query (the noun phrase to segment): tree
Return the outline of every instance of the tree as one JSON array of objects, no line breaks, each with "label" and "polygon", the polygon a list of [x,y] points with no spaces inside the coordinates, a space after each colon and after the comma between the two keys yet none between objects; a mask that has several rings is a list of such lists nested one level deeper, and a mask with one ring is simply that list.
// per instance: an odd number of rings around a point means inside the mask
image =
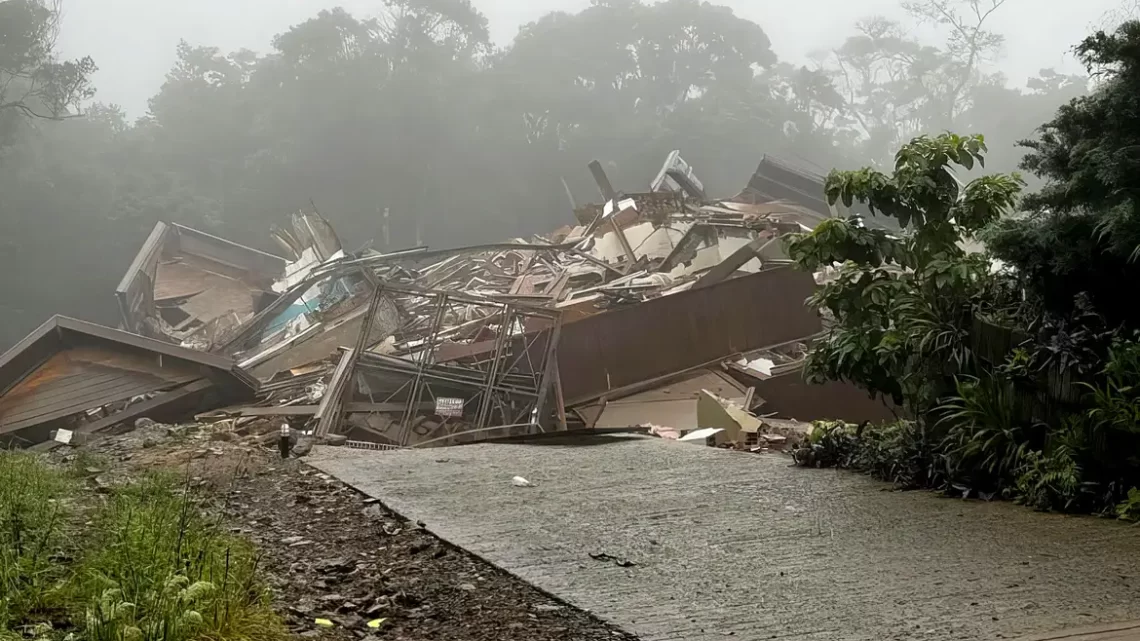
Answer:
[{"label": "tree", "polygon": [[[582,196],[597,192],[580,168],[596,157],[605,162],[615,185],[643,185],[651,178],[652,170],[670,150],[680,147],[698,168],[729,164],[724,155],[738,161],[740,151],[721,149],[718,158],[715,141],[731,140],[742,148],[751,144],[750,157],[734,173],[731,189],[736,189],[758,159],[758,149],[771,149],[773,143],[783,146],[783,118],[772,107],[772,95],[757,79],[757,70],[770,69],[777,61],[762,27],[734,15],[730,9],[695,0],[670,0],[652,5],[635,0],[598,0],[579,14],[553,13],[523,28],[510,49],[495,62],[494,76],[501,85],[496,108],[529,126],[528,143],[542,145],[557,152],[552,176],[564,175]],[[702,175],[716,180],[717,171],[707,170]],[[707,143],[692,142],[707,136]],[[709,183],[711,190],[724,187]]]},{"label": "tree", "polygon": [[[1039,124],[1050,119],[1059,106],[1087,92],[1088,76],[1061,74],[1051,69],[1042,69],[1036,77],[1029,78],[1025,89],[1007,86],[1001,76],[991,76],[973,88],[969,102],[970,106],[957,118],[960,125],[968,130],[988,132],[987,139],[987,163],[990,168],[1000,171],[1014,171],[1019,167],[1025,150],[1016,143],[1034,135]],[[1026,176],[1030,188],[1040,187],[1040,181],[1031,174]]]},{"label": "tree", "polygon": [[1004,42],[1001,36],[985,29],[985,22],[1003,5],[1005,0],[920,0],[902,5],[918,23],[931,23],[946,30],[946,38],[941,47],[922,44],[908,33],[901,23],[881,17],[872,17],[856,24],[857,33],[820,59],[819,71],[831,78],[846,103],[843,117],[836,119],[835,124],[840,129],[853,128],[859,135],[865,155],[875,161],[887,163],[890,151],[902,142],[920,134],[956,129],[960,117],[972,106],[975,88],[987,84],[1004,84],[1004,79],[996,79],[982,72],[983,64],[993,58]]},{"label": "tree", "polygon": [[1004,36],[985,29],[985,23],[1007,0],[916,0],[904,3],[904,8],[914,17],[922,21],[942,26],[949,30],[944,49],[949,64],[947,70],[949,82],[943,89],[943,117],[946,124],[952,128],[956,118],[968,104],[971,86],[983,82],[984,76],[980,70],[982,63],[992,60],[1004,45]]},{"label": "tree", "polygon": [[954,165],[967,170],[984,163],[985,144],[982,136],[945,135],[916,138],[896,153],[894,171],[890,176],[869,168],[850,172],[832,171],[825,188],[829,203],[866,203],[873,215],[893,218],[904,232],[900,238],[865,226],[859,215],[825,221],[810,233],[795,235],[789,240],[789,255],[803,268],[816,271],[838,264],[838,273],[812,296],[809,304],[824,312],[831,322],[827,335],[813,346],[805,371],[812,381],[845,380],[904,405],[914,416],[923,416],[954,389],[954,375],[972,372],[973,354],[968,337],[975,315],[1001,304],[985,257],[966,253],[960,245],[1011,209],[1021,186],[1017,176],[994,175],[977,178],[962,187],[953,172]]},{"label": "tree", "polygon": [[989,240],[995,255],[1012,266],[1024,287],[1052,313],[1064,317],[1076,311],[1075,304],[1085,292],[1094,310],[1105,316],[1111,328],[1123,323],[1131,327],[1140,327],[1140,307],[1133,297],[1120,296],[1119,284],[1140,276],[1140,127],[1134,115],[1140,112],[1140,22],[1130,21],[1112,33],[1098,32],[1081,43],[1075,51],[1097,80],[1095,90],[1060,107],[1054,118],[1040,128],[1037,138],[1021,143],[1030,150],[1021,166],[1047,182],[1041,190],[1024,198],[1026,216],[1005,222]]},{"label": "tree", "polygon": [[[644,190],[668,152],[680,148],[712,195],[738,192],[763,154],[790,155],[818,166],[848,168],[887,158],[900,140],[940,127],[942,86],[957,76],[946,46],[924,49],[887,24],[852,39],[843,51],[850,71],[870,77],[851,94],[833,67],[807,68],[780,63],[762,26],[704,0],[596,0],[580,12],[550,14],[523,28],[511,46],[496,51],[489,43],[486,19],[466,0],[387,0],[379,17],[363,19],[340,9],[321,12],[276,36],[266,54],[222,51],[203,43],[179,45],[178,58],[144,118],[128,123],[113,109],[88,109],[89,117],[25,128],[1,153],[3,238],[14,246],[1,262],[14,275],[29,261],[41,260],[23,249],[47,241],[36,220],[51,221],[50,227],[84,230],[58,252],[87,262],[89,241],[115,249],[98,278],[113,282],[125,267],[115,260],[129,257],[157,219],[180,222],[270,250],[266,231],[290,211],[316,204],[352,245],[459,245],[546,232],[572,221],[563,178],[578,203],[598,198],[585,164],[599,158],[619,190]],[[1038,113],[1071,87],[1015,91],[989,75],[984,82],[972,80],[957,118],[972,126],[1018,132],[1001,115]],[[42,296],[27,312],[36,321],[62,307]],[[73,291],[70,278],[59,275],[61,296]],[[1004,153],[991,137],[992,161]]]},{"label": "tree", "polygon": [[53,50],[58,33],[59,1],[46,6],[43,0],[2,0],[0,4],[0,143],[6,133],[10,139],[12,129],[21,118],[58,119],[76,114],[82,102],[91,98],[94,93],[89,80],[96,68],[90,57],[69,61],[58,61]]}]

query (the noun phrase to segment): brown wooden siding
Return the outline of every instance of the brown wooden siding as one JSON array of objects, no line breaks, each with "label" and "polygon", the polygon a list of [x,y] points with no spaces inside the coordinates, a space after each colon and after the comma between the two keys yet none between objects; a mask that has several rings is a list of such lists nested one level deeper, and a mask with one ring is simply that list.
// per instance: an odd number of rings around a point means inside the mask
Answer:
[{"label": "brown wooden siding", "polygon": [[77,347],[54,355],[0,398],[0,432],[16,431],[28,426],[53,420],[150,392],[165,389],[200,378],[196,365],[184,363],[172,363],[166,367],[159,365],[158,360],[144,355],[116,353],[107,348]]}]

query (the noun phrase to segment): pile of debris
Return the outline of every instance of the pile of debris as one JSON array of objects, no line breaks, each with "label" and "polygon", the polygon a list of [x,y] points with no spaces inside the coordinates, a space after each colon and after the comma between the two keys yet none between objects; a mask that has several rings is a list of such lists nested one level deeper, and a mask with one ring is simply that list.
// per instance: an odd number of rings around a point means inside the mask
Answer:
[{"label": "pile of debris", "polygon": [[[274,419],[321,437],[344,435],[350,443],[380,448],[433,446],[571,430],[660,425],[687,431],[700,427],[740,434],[758,433],[717,425],[698,410],[714,402],[737,427],[755,427],[756,415],[801,419],[838,418],[853,421],[884,418],[890,413],[847,385],[807,386],[799,375],[808,344],[823,330],[819,318],[803,304],[816,286],[812,275],[793,270],[779,239],[840,213],[822,201],[822,177],[766,156],[742,194],[723,200],[709,199],[692,168],[674,151],[645,192],[617,193],[598,162],[590,163],[604,203],[575,208],[576,224],[542,237],[456,249],[347,252],[329,222],[315,212],[294,214],[288,226],[271,231],[285,256],[276,256],[175,224],[158,223],[115,292],[122,315],[120,331],[56,317],[0,358],[0,441],[26,444],[104,430],[143,415],[169,420]],[[756,439],[732,438],[754,448]]]}]

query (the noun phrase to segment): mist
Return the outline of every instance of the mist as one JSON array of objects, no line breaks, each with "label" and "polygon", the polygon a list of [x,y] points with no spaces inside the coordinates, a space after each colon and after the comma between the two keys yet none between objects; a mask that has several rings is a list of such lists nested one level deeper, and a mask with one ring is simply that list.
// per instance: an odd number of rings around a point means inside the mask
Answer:
[{"label": "mist", "polygon": [[[1120,7],[1119,1],[921,0],[905,6],[891,0],[812,0],[776,6],[749,0],[639,2],[635,0],[451,1],[331,2],[80,0],[59,4],[37,0],[3,0],[0,8],[0,176],[1,346],[7,346],[55,312],[114,325],[117,317],[112,291],[155,222],[176,222],[272,252],[268,230],[293,211],[316,208],[353,248],[395,249],[417,244],[452,246],[545,234],[573,222],[569,195],[578,204],[599,199],[586,164],[600,159],[618,190],[644,190],[670,151],[679,148],[713,195],[739,192],[764,153],[789,159],[820,171],[887,163],[899,145],[914,136],[947,130],[985,134],[991,150],[987,171],[1013,171],[1023,154],[1016,144],[1089,84],[1070,49]],[[28,83],[31,69],[46,69],[54,82]]]}]

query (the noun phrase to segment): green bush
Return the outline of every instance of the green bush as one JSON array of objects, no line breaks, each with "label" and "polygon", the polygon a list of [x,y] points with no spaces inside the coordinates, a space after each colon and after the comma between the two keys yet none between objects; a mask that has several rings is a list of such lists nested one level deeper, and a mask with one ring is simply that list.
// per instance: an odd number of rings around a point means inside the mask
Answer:
[{"label": "green bush", "polygon": [[930,429],[922,424],[911,421],[899,421],[882,425],[867,427],[857,458],[857,467],[875,477],[895,484],[904,488],[941,487],[945,482],[944,462]]},{"label": "green bush", "polygon": [[[788,236],[787,253],[802,269],[830,274],[808,302],[829,320],[824,335],[814,342],[803,369],[810,382],[844,381],[896,402],[915,421],[854,431],[847,426],[823,425],[796,458],[800,465],[850,467],[902,485],[1008,497],[1042,510],[1112,513],[1130,520],[1140,511],[1140,370],[1140,304],[1119,291],[1140,258],[1139,191],[1120,188],[1120,176],[1135,177],[1135,158],[1117,153],[1140,134],[1135,113],[1140,75],[1140,22],[1132,20],[1111,34],[1098,33],[1078,46],[1079,57],[1106,77],[1091,95],[1062,107],[1037,140],[1022,143],[1031,150],[1023,166],[1050,181],[1040,192],[1018,201],[1022,181],[1018,175],[981,176],[964,183],[954,175],[984,164],[986,145],[982,136],[917,137],[899,150],[889,173],[870,168],[831,172],[823,189],[829,204],[864,204],[871,215],[898,221],[898,234],[868,226],[859,214],[832,218],[810,232]],[[984,254],[965,251],[969,241],[983,238],[1002,265]],[[1027,207],[1029,216],[1008,216],[1016,206]]]},{"label": "green bush", "polygon": [[813,428],[805,445],[792,453],[796,463],[802,466],[819,467],[834,467],[858,470],[880,479],[908,488],[933,487],[943,478],[941,457],[937,448],[933,446],[925,430],[917,423],[906,421],[858,427],[840,422],[819,421],[813,424]]},{"label": "green bush", "polygon": [[938,425],[946,429],[940,448],[944,451],[948,477],[956,485],[977,491],[996,492],[1004,489],[1022,466],[1028,453],[1043,444],[1044,434],[1043,426],[1028,425],[1019,416],[1012,382],[996,377],[977,378],[965,376],[956,382],[957,395],[950,398],[938,409]]},{"label": "green bush", "polygon": [[1015,497],[1018,502],[1042,511],[1074,511],[1082,498],[1082,491],[1085,487],[1081,479],[1081,470],[1069,449],[1062,447],[1047,455],[1037,451],[1027,452],[1015,485]]},{"label": "green bush", "polygon": [[1126,499],[1118,504],[1115,509],[1115,513],[1119,519],[1131,522],[1136,522],[1140,521],[1140,489],[1134,487],[1129,489]]}]

